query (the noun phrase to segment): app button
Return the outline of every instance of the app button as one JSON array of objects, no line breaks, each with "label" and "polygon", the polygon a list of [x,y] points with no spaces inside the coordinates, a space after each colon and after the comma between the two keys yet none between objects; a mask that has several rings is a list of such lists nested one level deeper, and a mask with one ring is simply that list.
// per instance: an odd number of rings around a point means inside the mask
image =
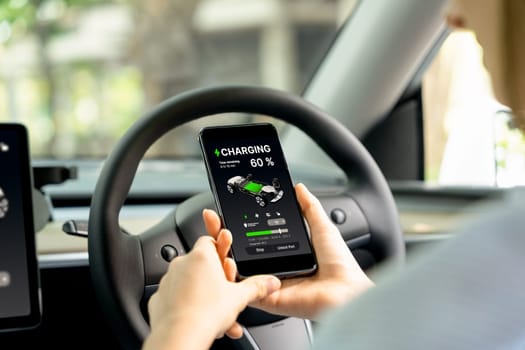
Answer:
[{"label": "app button", "polygon": [[288,243],[285,243],[272,245],[256,246],[248,247],[246,248],[246,252],[251,255],[263,254],[268,253],[288,251],[298,250],[299,248],[299,242],[292,242]]},{"label": "app button", "polygon": [[286,220],[283,218],[277,218],[275,219],[271,219],[267,220],[268,227],[269,226],[279,226],[286,225]]}]

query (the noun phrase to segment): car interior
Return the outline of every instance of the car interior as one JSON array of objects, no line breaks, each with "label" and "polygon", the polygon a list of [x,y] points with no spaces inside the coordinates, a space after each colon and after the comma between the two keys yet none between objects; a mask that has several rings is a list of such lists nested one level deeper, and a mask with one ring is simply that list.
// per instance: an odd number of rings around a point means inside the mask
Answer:
[{"label": "car interior", "polygon": [[[197,238],[206,233],[201,216],[202,209],[215,207],[197,137],[203,126],[269,122],[276,126],[294,183],[302,182],[317,195],[362,268],[371,276],[384,265],[402,269],[414,254],[427,252],[449,238],[469,219],[484,215],[485,204],[496,202],[522,181],[524,140],[517,137],[506,107],[495,102],[481,64],[481,52],[471,31],[449,29],[444,20],[447,0],[271,0],[163,0],[139,2],[123,0],[11,0],[0,5],[0,124],[22,124],[28,133],[31,181],[23,183],[31,217],[21,216],[34,235],[38,275],[32,288],[38,290],[40,321],[31,327],[5,327],[0,332],[1,349],[40,347],[57,349],[84,348],[139,349],[149,330],[146,305],[172,258],[189,251]],[[213,349],[307,349],[315,337],[315,321],[272,315],[250,307],[238,317],[245,330],[242,339],[217,338]],[[1,157],[14,149],[0,137],[0,237],[10,237],[3,225],[18,209],[8,186],[10,163]],[[4,252],[0,259],[0,294],[9,288]]]}]

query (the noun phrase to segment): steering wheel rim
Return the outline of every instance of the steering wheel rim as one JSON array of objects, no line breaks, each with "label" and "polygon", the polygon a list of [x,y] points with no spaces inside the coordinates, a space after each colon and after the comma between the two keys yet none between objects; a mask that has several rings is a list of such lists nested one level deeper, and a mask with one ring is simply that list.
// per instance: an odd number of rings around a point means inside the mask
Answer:
[{"label": "steering wheel rim", "polygon": [[[361,143],[347,128],[318,108],[299,97],[283,91],[263,87],[243,86],[226,86],[192,90],[168,99],[133,124],[117,144],[104,163],[95,188],[90,208],[88,246],[90,269],[97,296],[112,326],[126,348],[139,348],[150,330],[141,308],[147,277],[146,259],[162,259],[159,253],[150,258],[144,257],[144,244],[139,235],[133,236],[121,231],[119,223],[119,213],[128,194],[139,164],[149,147],[167,132],[187,122],[206,116],[224,113],[250,113],[272,116],[296,126],[308,135],[328,154],[347,176],[357,180],[352,189],[352,197],[356,200],[367,219],[371,235],[369,249],[378,260],[389,260],[396,264],[404,261],[404,243],[393,196],[383,175],[376,163]],[[168,224],[175,228],[177,224],[173,216]]]}]

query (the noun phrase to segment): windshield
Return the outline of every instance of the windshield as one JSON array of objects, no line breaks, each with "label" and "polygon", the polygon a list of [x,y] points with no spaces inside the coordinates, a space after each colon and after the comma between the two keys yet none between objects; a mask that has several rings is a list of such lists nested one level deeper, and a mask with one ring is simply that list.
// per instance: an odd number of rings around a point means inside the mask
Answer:
[{"label": "windshield", "polygon": [[[333,39],[340,24],[355,4],[355,0],[304,0],[282,1],[252,0],[204,0],[198,1],[176,0],[142,1],[120,0],[45,0],[41,1],[9,0],[0,2],[0,121],[22,122],[29,128],[33,158],[58,159],[104,158],[132,123],[159,102],[181,92],[194,88],[225,84],[255,84],[300,93]],[[177,129],[158,142],[148,153],[147,157],[199,157],[196,136],[198,129],[211,121],[201,120]],[[239,115],[232,121],[243,122],[255,117]],[[217,117],[212,123],[222,123]]]}]

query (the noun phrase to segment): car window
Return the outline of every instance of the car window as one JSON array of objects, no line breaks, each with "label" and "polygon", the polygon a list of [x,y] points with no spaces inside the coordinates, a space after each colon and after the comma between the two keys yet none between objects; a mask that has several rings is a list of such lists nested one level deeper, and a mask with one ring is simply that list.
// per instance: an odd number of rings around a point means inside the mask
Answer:
[{"label": "car window", "polygon": [[483,65],[483,52],[472,32],[464,30],[456,30],[451,33],[442,46],[438,54],[423,78],[423,92],[425,136],[425,179],[429,182],[448,185],[487,186],[506,187],[525,184],[525,138],[512,123],[509,109],[495,100],[488,74]]},{"label": "car window", "polygon": [[[300,93],[332,40],[346,15],[354,8],[356,0],[305,0],[283,1],[251,0],[163,0],[157,1],[103,0],[47,0],[35,2],[24,0],[8,0],[0,2],[0,121],[17,121],[27,125],[30,133],[33,158],[73,159],[105,157],[117,140],[134,121],[151,108],[168,97],[193,88],[225,84],[256,84]],[[191,157],[199,155],[195,134],[199,128],[210,121],[197,121],[176,130],[157,143],[148,153],[148,157]],[[232,121],[244,121],[251,117],[239,115]]]}]

